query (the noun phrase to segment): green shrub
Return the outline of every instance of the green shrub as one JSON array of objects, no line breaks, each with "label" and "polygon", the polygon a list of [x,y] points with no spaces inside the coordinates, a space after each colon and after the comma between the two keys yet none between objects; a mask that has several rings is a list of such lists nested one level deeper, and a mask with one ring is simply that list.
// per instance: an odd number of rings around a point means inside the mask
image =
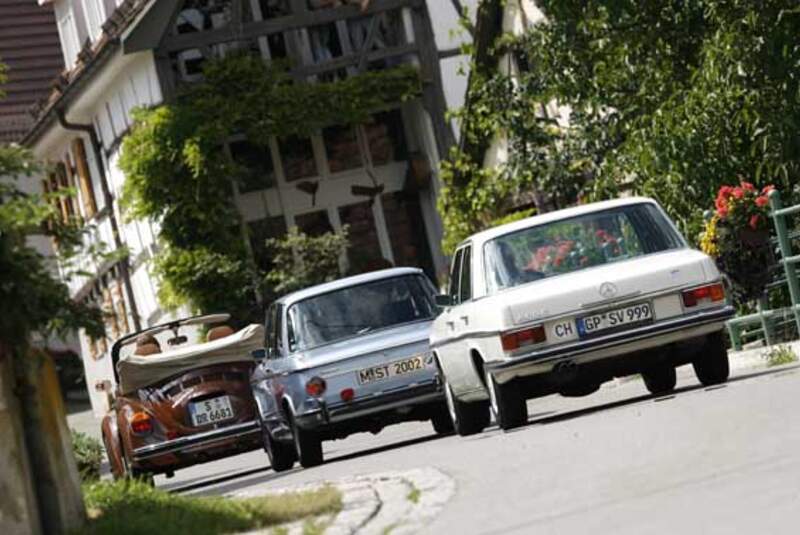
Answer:
[{"label": "green shrub", "polygon": [[779,345],[772,348],[764,354],[764,358],[766,359],[768,368],[796,362],[798,358],[794,351],[788,345]]},{"label": "green shrub", "polygon": [[100,469],[103,459],[103,447],[100,441],[82,432],[71,430],[72,443],[77,463],[78,468],[82,481],[87,482],[98,480],[100,477]]},{"label": "green shrub", "polygon": [[239,532],[265,528],[296,520],[309,519],[321,515],[338,513],[342,507],[340,491],[328,485],[314,491],[291,492],[245,499],[217,497],[193,497],[169,493],[155,488],[141,481],[123,480],[115,482],[98,482],[84,486],[84,496],[90,522],[84,533],[121,535],[145,533],[188,533],[198,535]]}]

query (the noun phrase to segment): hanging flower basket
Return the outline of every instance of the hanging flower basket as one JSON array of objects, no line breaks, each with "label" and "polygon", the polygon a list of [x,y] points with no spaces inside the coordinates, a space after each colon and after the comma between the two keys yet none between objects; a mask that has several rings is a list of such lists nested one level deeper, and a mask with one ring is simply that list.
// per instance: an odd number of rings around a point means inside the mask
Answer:
[{"label": "hanging flower basket", "polygon": [[734,299],[740,303],[756,299],[762,296],[771,278],[770,268],[775,262],[774,252],[770,239],[770,224],[768,194],[774,187],[768,186],[759,191],[751,183],[743,182],[738,186],[722,186],[719,191],[715,203],[716,210],[713,216],[706,224],[701,240],[701,249],[714,258],[719,268],[728,275],[733,283]]}]

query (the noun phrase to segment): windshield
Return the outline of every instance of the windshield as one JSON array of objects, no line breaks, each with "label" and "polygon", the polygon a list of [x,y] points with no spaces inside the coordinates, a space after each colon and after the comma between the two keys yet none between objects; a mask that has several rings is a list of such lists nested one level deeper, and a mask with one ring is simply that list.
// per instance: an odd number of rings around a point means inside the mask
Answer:
[{"label": "windshield", "polygon": [[435,311],[431,298],[432,286],[420,276],[412,275],[381,280],[338,290],[301,301],[291,306],[288,311],[288,322],[289,348],[291,352],[305,350],[380,329],[426,319],[432,319]]},{"label": "windshield", "polygon": [[622,260],[684,247],[686,245],[658,207],[648,203],[620,207],[531,227],[493,239],[485,244],[485,265],[488,294],[504,289],[545,278]]}]

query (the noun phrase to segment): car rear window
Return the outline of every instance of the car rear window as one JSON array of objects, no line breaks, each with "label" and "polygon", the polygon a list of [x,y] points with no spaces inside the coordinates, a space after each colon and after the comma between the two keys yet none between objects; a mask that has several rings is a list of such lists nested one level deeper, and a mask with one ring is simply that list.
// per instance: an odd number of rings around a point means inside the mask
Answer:
[{"label": "car rear window", "polygon": [[487,285],[489,294],[508,288],[546,278],[623,260],[685,247],[684,241],[658,207],[649,203],[642,203],[605,210],[534,226],[498,237],[485,244],[485,265]]},{"label": "car rear window", "polygon": [[386,328],[417,321],[434,318],[435,309],[432,300],[432,285],[420,276],[410,275],[385,279],[340,289],[301,301],[290,306],[287,325],[290,352],[305,350]]}]

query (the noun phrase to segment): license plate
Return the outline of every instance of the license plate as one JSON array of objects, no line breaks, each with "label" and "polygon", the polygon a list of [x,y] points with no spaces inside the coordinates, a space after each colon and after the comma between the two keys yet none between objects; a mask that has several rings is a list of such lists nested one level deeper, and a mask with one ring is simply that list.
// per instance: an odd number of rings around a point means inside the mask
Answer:
[{"label": "license plate", "polygon": [[190,403],[189,408],[193,426],[202,426],[216,423],[234,418],[234,412],[232,408],[229,396],[222,396],[206,400]]},{"label": "license plate", "polygon": [[397,376],[416,373],[425,369],[424,359],[422,355],[412,357],[382,365],[362,369],[356,372],[358,383],[361,385],[377,381],[384,380]]},{"label": "license plate", "polygon": [[637,304],[609,311],[599,314],[578,318],[577,322],[578,332],[581,337],[586,337],[612,330],[645,323],[652,321],[653,317],[652,305],[648,303]]}]

